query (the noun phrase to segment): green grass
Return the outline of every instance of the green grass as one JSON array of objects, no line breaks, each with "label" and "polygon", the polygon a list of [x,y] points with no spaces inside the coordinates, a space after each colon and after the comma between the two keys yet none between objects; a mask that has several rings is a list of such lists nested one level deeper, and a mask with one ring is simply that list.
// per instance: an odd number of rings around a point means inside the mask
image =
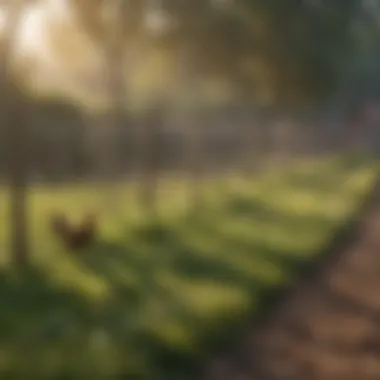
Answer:
[{"label": "green grass", "polygon": [[[287,170],[269,172],[252,182],[242,181],[231,176],[225,184],[213,182],[204,185],[205,206],[196,212],[188,213],[183,183],[168,179],[163,183],[159,203],[161,217],[153,221],[143,217],[133,197],[133,186],[124,189],[118,213],[111,213],[102,199],[102,194],[84,185],[57,189],[35,188],[31,191],[31,217],[33,252],[33,267],[21,277],[10,271],[7,254],[3,255],[0,283],[0,372],[13,374],[14,378],[81,378],[85,373],[95,379],[129,374],[128,379],[182,379],[213,348],[222,346],[252,315],[259,315],[266,306],[263,294],[289,282],[304,263],[309,262],[332,235],[334,231],[355,209],[361,197],[368,190],[377,168],[377,163],[331,159],[305,163]],[[90,207],[96,207],[101,216],[101,235],[95,246],[81,257],[74,257],[63,250],[48,231],[47,224],[50,212],[61,208],[74,218]],[[6,195],[4,191],[0,196],[1,244],[7,253]]]}]

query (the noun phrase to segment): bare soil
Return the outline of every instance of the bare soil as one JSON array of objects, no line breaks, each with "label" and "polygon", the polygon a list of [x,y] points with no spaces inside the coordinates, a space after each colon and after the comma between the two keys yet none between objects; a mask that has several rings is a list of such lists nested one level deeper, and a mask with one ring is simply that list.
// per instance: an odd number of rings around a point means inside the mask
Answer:
[{"label": "bare soil", "polygon": [[271,309],[265,318],[249,327],[236,348],[226,356],[215,358],[206,365],[203,374],[204,380],[371,380],[380,379],[380,185],[376,183],[373,190],[353,222],[330,243],[322,262],[315,265],[314,270],[305,274]]}]

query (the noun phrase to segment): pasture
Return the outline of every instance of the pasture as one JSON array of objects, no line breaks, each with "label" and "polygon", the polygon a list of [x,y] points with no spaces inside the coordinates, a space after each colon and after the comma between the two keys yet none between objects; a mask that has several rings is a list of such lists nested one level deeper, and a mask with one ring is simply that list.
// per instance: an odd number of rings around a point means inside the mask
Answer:
[{"label": "pasture", "polygon": [[[102,192],[82,184],[53,188],[33,186],[30,196],[30,216],[32,251],[32,267],[21,277],[9,268],[7,250],[6,190],[0,192],[0,245],[3,249],[0,280],[0,372],[19,378],[82,378],[85,374],[94,379],[101,378],[155,379],[178,380],[187,377],[209,352],[228,343],[238,330],[268,306],[268,294],[291,281],[304,264],[310,262],[342,223],[350,216],[370,186],[379,164],[369,160],[330,158],[296,165],[285,170],[270,170],[249,181],[232,175],[222,182],[211,180],[204,184],[204,206],[189,212],[186,200],[186,182],[175,179],[164,179],[160,188],[158,216],[153,219],[145,217],[135,202],[136,184],[121,186],[118,190],[120,197],[117,212],[110,211],[104,202]],[[49,216],[55,210],[62,210],[74,218],[91,207],[99,212],[101,229],[96,244],[80,256],[63,250],[48,229]]]}]

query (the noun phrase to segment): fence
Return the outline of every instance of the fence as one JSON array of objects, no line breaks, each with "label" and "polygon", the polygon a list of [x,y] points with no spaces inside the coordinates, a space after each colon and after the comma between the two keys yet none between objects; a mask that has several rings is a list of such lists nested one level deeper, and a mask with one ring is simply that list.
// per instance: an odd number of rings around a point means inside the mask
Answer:
[{"label": "fence", "polygon": [[[167,105],[148,109],[140,113],[122,117],[117,124],[112,122],[109,114],[93,114],[59,101],[28,101],[17,102],[16,115],[26,115],[27,137],[20,136],[19,142],[9,145],[7,122],[0,127],[0,178],[4,182],[8,175],[17,172],[13,177],[11,194],[25,200],[19,189],[27,190],[26,183],[32,187],[36,184],[51,185],[55,184],[90,183],[93,188],[102,183],[109,185],[115,182],[138,182],[140,203],[149,213],[155,210],[155,199],[162,178],[176,176],[187,182],[194,208],[202,197],[202,180],[210,178],[227,178],[230,171],[250,179],[258,169],[263,168],[268,164],[277,165],[307,157],[340,152],[359,143],[368,151],[370,146],[376,150],[377,129],[365,127],[369,123],[361,122],[361,127],[351,129],[344,125],[328,123],[317,113],[285,115],[275,110],[265,110],[252,106],[205,107],[191,111],[179,111]],[[12,201],[22,219],[27,205]],[[24,144],[23,155],[17,154],[17,160],[11,151],[18,149],[18,144]],[[7,200],[0,211],[5,212]],[[15,245],[20,239],[14,234]],[[114,201],[115,211],[119,207]],[[14,122],[24,122],[16,118]],[[17,168],[9,163],[17,164]]]},{"label": "fence", "polygon": [[[139,175],[143,169],[142,163],[149,156],[157,174],[177,172],[184,174],[192,172],[196,164],[203,173],[222,172],[226,170],[249,170],[257,165],[257,161],[269,161],[284,156],[291,158],[337,152],[344,147],[347,137],[347,130],[337,128],[310,115],[288,119],[279,114],[265,115],[253,107],[211,107],[196,112],[190,122],[186,117],[171,109],[163,109],[161,113],[151,111],[121,120],[118,126],[108,123],[107,115],[87,115],[71,105],[55,102],[33,104],[28,122],[29,136],[29,175],[32,180],[49,182],[62,181],[95,180],[100,178],[99,159],[106,160],[107,152],[113,152],[112,173],[115,178],[126,179]],[[0,141],[1,152],[0,169],[1,179],[5,177],[7,141],[4,126],[0,131],[3,137]],[[363,128],[360,131],[360,141],[365,144],[373,143],[376,132]]]}]

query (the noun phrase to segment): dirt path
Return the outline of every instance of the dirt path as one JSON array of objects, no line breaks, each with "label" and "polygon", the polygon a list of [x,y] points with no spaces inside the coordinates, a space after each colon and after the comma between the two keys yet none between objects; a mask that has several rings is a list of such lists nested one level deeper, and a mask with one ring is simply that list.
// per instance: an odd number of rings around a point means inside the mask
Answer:
[{"label": "dirt path", "polygon": [[267,318],[249,330],[243,339],[237,350],[227,356],[216,359],[204,371],[204,380],[380,380],[380,183],[375,186],[370,198],[366,200],[361,211],[352,226],[334,240],[329,247],[330,252],[318,268],[296,284],[282,299]]}]

